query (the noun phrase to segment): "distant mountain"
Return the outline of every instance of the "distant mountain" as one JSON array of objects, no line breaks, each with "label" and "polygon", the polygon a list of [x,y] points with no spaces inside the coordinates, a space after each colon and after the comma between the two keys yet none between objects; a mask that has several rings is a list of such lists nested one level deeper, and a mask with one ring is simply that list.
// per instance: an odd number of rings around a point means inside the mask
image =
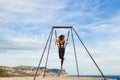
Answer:
[{"label": "distant mountain", "polygon": [[[28,66],[24,66],[10,67],[4,66],[0,66],[0,75],[1,73],[0,77],[3,77],[1,76],[6,77],[17,77],[20,76],[18,77],[30,76],[34,76],[35,73],[37,69],[37,67]],[[58,69],[46,69],[46,76],[57,76],[60,70]],[[45,68],[44,67],[40,67],[38,71],[37,77],[38,76],[42,76]],[[61,74],[67,76],[68,75],[66,71],[64,70],[63,69],[64,73]]]}]

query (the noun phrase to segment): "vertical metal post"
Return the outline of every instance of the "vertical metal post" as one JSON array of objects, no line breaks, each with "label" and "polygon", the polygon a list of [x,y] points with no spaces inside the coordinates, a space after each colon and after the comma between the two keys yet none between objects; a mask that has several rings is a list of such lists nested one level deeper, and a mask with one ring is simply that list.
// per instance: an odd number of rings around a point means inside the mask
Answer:
[{"label": "vertical metal post", "polygon": [[45,46],[41,57],[37,68],[36,72],[34,76],[34,79],[32,80],[35,80],[40,66],[45,52],[47,46],[49,41],[50,35],[51,37],[52,30],[51,28],[51,30],[48,37],[47,41]]},{"label": "vertical metal post", "polygon": [[95,61],[90,53],[81,39],[77,33],[74,28],[73,29],[81,43],[85,49],[92,60],[99,71],[104,79],[105,80],[107,80],[99,67]]},{"label": "vertical metal post", "polygon": [[71,33],[73,45],[75,57],[76,64],[77,70],[77,74],[79,78],[79,71],[77,59],[76,51],[75,47],[74,38],[72,30],[72,27],[71,29]]},{"label": "vertical metal post", "polygon": [[52,32],[50,38],[50,43],[49,44],[47,57],[45,66],[44,73],[43,77],[45,77],[46,69],[47,69],[47,65],[49,54],[51,44],[53,32],[53,28],[52,27]]}]

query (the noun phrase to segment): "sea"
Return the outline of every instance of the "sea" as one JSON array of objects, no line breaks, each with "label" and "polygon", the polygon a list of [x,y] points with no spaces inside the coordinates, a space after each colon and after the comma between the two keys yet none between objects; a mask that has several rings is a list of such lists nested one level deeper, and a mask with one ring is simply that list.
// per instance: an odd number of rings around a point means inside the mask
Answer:
[{"label": "sea", "polygon": [[[110,78],[114,80],[120,80],[120,75],[105,75],[105,78]],[[104,78],[100,75],[80,75],[80,77],[86,77],[99,78]],[[75,75],[74,75],[70,75],[70,77],[79,77]]]}]

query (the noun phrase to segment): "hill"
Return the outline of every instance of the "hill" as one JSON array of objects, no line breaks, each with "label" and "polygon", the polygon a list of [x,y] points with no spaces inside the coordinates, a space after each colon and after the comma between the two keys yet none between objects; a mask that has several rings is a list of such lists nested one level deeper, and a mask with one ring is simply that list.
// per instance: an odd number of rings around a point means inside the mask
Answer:
[{"label": "hill", "polygon": [[[34,76],[34,75],[36,71],[37,67],[28,66],[24,66],[10,67],[4,66],[0,66],[0,75],[1,73],[0,77],[19,77],[30,76]],[[55,76],[59,73],[59,69],[47,69],[46,72],[46,76]],[[38,76],[43,75],[44,70],[45,68],[44,67],[40,67],[38,71],[37,77]],[[64,74],[67,75],[66,71],[64,69]]]}]

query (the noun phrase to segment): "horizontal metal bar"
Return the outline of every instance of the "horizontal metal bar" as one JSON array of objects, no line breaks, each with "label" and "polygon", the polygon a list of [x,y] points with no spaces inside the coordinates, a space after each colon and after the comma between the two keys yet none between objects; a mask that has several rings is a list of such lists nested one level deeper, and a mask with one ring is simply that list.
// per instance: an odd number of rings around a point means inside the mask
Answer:
[{"label": "horizontal metal bar", "polygon": [[71,26],[53,26],[53,28],[74,28]]}]

